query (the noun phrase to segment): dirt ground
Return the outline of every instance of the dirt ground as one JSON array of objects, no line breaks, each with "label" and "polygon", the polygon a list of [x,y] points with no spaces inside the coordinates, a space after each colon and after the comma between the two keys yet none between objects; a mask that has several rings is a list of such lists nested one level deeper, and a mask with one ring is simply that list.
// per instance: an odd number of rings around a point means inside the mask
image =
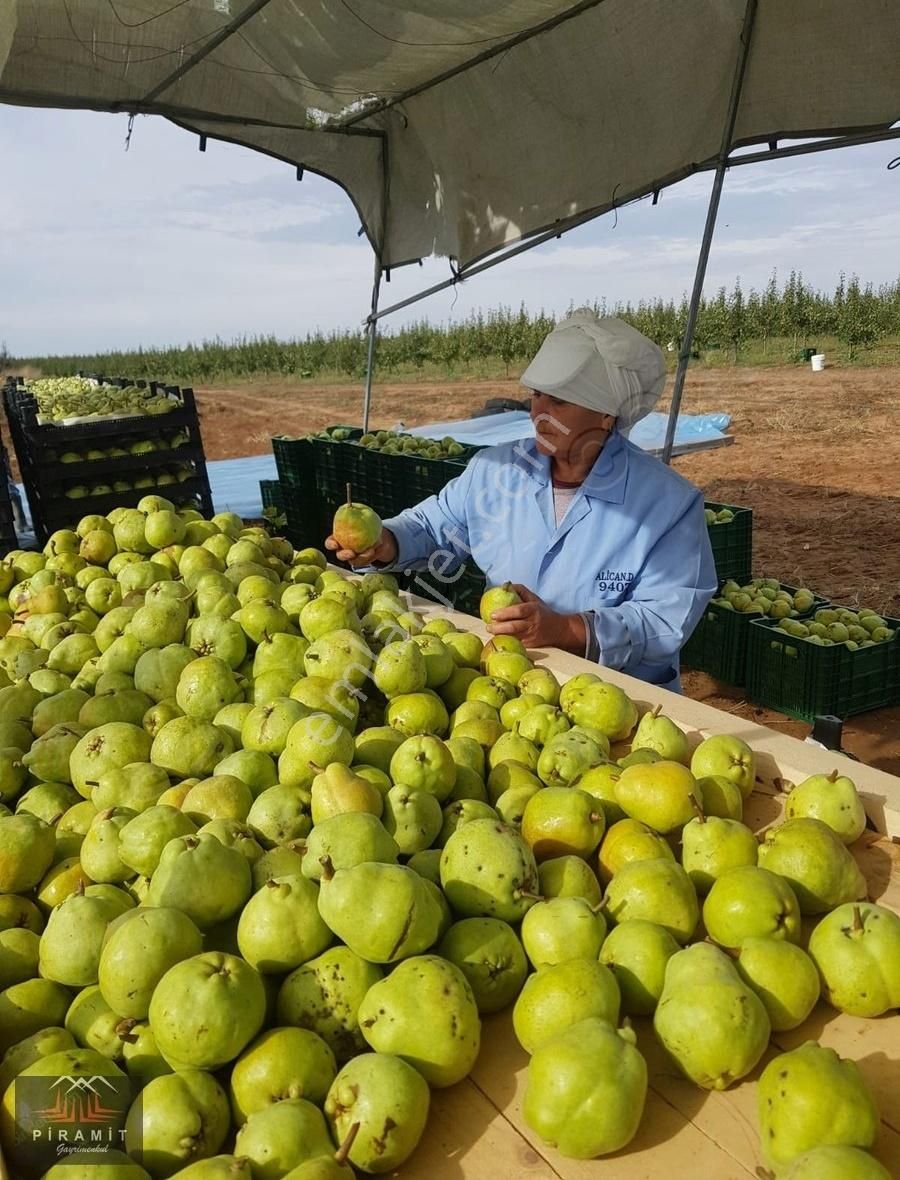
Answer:
[{"label": "dirt ground", "polygon": [[[812,588],[837,602],[870,606],[895,617],[900,616],[900,372],[895,368],[830,368],[818,374],[801,367],[745,368],[690,371],[683,395],[685,412],[725,411],[732,416],[733,445],[675,460],[678,471],[703,489],[708,499],[752,507],[754,514],[754,572]],[[198,389],[207,457],[215,459],[265,453],[273,433],[299,434],[337,422],[358,423],[361,416],[361,385],[317,385],[275,380]],[[459,380],[375,385],[372,426],[387,429],[402,421],[408,426],[466,416],[491,396],[522,397],[517,380]],[[867,763],[900,775],[900,708],[872,712],[846,722],[843,747]],[[703,673],[686,672],[684,689],[692,697],[798,737],[807,736],[810,726],[745,701],[740,690],[717,682]]]}]

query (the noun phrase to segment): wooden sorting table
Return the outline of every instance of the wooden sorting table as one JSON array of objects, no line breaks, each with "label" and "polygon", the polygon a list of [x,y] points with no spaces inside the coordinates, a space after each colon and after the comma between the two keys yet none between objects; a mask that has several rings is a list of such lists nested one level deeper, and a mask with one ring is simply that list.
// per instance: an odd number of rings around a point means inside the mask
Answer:
[{"label": "wooden sorting table", "polygon": [[[416,1153],[398,1173],[402,1180],[753,1180],[761,1163],[756,1112],[756,1078],[778,1050],[789,1050],[812,1038],[857,1061],[883,1118],[874,1155],[900,1180],[900,1018],[894,1015],[868,1021],[840,1014],[821,1001],[805,1024],[795,1031],[775,1034],[772,1046],[749,1078],[725,1092],[705,1092],[676,1072],[656,1042],[650,1020],[635,1020],[639,1046],[648,1062],[649,1086],[643,1118],[635,1139],[621,1152],[592,1161],[568,1160],[546,1146],[526,1125],[521,1114],[528,1058],[515,1039],[509,1011],[484,1019],[482,1049],[473,1074],[457,1086],[433,1093],[428,1128]],[[870,899],[900,912],[900,843],[900,792],[900,779],[694,701],[554,649],[533,656],[562,681],[589,670],[622,687],[643,711],[657,704],[687,732],[692,745],[711,734],[724,733],[745,739],[757,753],[758,784],[745,809],[745,821],[757,832],[779,821],[784,797],[777,784],[839,769],[858,785],[872,826],[852,848],[868,882]],[[419,610],[451,618],[457,627],[488,637],[479,620],[418,601]]]},{"label": "wooden sorting table", "polygon": [[[635,1139],[621,1152],[593,1161],[568,1160],[546,1146],[524,1123],[521,1110],[528,1058],[514,1038],[509,1011],[484,1020],[481,1055],[470,1077],[452,1088],[433,1092],[431,1113],[422,1144],[397,1175],[406,1180],[754,1180],[761,1162],[756,1113],[756,1078],[777,1050],[789,1050],[812,1038],[857,1062],[881,1112],[881,1129],[873,1154],[900,1180],[900,1018],[894,1015],[868,1021],[839,1014],[822,1002],[799,1030],[775,1034],[773,1044],[749,1079],[724,1092],[705,1092],[679,1075],[665,1058],[646,1019],[635,1022],[639,1045],[648,1062],[649,1086],[643,1119]],[[757,833],[779,820],[785,799],[777,784],[839,769],[858,784],[872,828],[851,848],[868,880],[870,898],[900,913],[900,843],[900,783],[898,778],[675,694],[551,648],[533,656],[564,681],[580,672],[593,671],[623,688],[643,712],[657,704],[687,732],[692,745],[712,734],[724,733],[745,739],[757,753],[758,783],[745,808],[745,820]],[[438,608],[430,601],[416,600],[417,610],[450,619],[460,628],[488,637],[479,619]],[[15,1180],[6,1176],[0,1159],[0,1180]]]}]

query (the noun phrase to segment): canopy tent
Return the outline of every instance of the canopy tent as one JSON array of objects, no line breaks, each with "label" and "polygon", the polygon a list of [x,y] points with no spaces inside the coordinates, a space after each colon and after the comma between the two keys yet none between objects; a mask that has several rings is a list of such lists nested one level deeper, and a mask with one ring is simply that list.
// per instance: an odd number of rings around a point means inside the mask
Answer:
[{"label": "canopy tent", "polygon": [[[523,240],[538,241],[704,169],[717,168],[695,290],[698,302],[723,174],[738,146],[826,136],[826,146],[888,136],[900,110],[900,4],[895,0],[585,0],[454,0],[168,0],[4,0],[0,10],[0,102],[161,115],[200,135],[242,144],[331,178],[348,192],[375,253],[375,280],[369,330],[368,404],[381,272],[435,253],[452,259],[453,282],[478,270],[481,259]],[[688,361],[691,321],[679,361],[674,414]]]}]

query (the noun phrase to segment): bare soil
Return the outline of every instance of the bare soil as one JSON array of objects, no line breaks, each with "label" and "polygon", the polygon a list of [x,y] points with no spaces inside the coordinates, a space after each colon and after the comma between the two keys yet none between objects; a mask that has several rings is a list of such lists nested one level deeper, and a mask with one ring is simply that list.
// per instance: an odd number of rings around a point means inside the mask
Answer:
[{"label": "bare soil", "polygon": [[[686,383],[683,406],[686,412],[726,411],[732,418],[733,445],[676,459],[676,469],[703,489],[709,500],[749,506],[754,510],[755,573],[810,587],[837,602],[867,606],[900,617],[900,371],[895,368],[830,368],[820,374],[798,367],[692,369]],[[208,458],[217,459],[264,453],[273,433],[301,434],[337,422],[355,424],[361,420],[361,385],[317,384],[275,379],[198,390]],[[402,421],[408,426],[466,416],[490,397],[522,397],[518,380],[460,380],[375,385],[372,426],[387,429]],[[875,711],[847,721],[842,746],[862,761],[900,775],[900,708]],[[810,726],[745,701],[741,690],[717,682],[703,673],[687,671],[684,690],[692,697],[800,738],[809,734]]]}]

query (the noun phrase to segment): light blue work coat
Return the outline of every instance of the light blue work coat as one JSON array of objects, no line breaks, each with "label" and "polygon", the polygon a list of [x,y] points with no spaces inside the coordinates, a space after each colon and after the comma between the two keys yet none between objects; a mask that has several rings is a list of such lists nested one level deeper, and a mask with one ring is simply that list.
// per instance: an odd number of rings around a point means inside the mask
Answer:
[{"label": "light blue work coat", "polygon": [[592,647],[601,664],[679,691],[679,652],[716,590],[717,582],[701,492],[667,466],[613,432],[558,527],[555,520],[549,458],[540,454],[532,438],[479,451],[462,473],[435,496],[385,522],[398,541],[397,569],[426,571],[417,576],[445,594],[460,573],[459,559],[470,560],[485,573],[489,586],[509,581],[525,585],[559,613],[585,612],[593,633]]}]

